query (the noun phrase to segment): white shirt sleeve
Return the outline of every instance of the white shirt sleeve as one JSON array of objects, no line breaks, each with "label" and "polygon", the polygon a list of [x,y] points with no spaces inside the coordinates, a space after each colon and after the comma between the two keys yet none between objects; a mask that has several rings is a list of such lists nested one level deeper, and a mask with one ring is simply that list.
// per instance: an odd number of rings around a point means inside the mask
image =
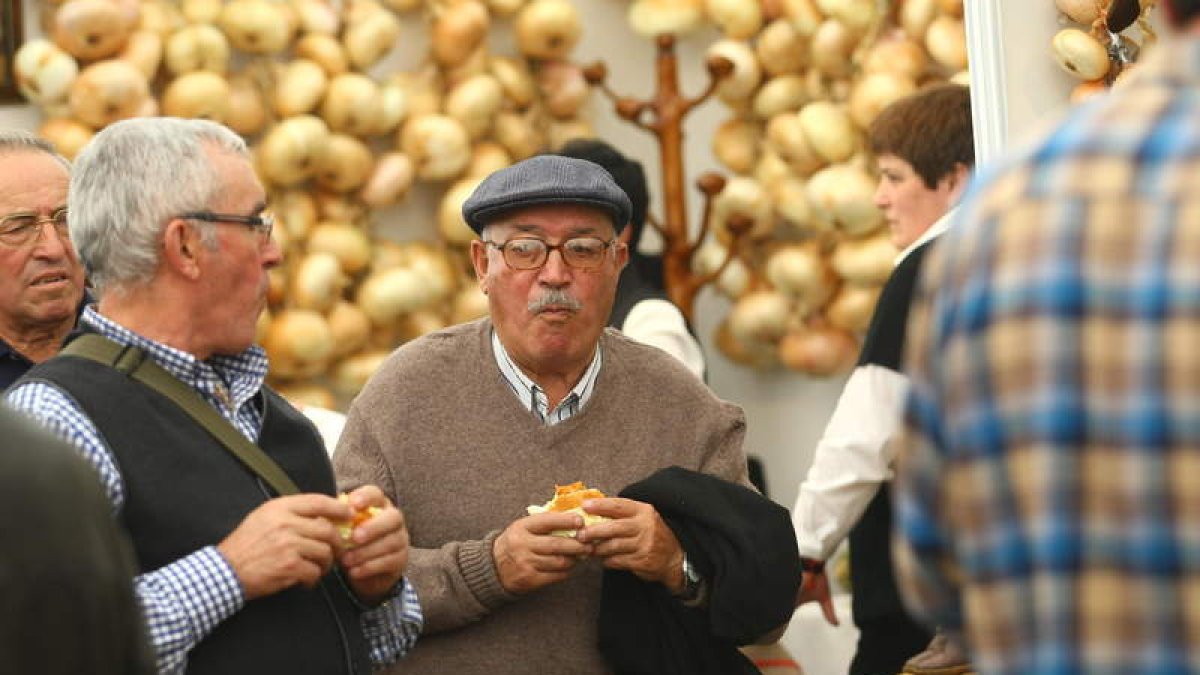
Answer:
[{"label": "white shirt sleeve", "polygon": [[346,415],[341,412],[320,407],[306,405],[296,402],[290,402],[313,423],[321,437],[328,455],[332,457],[346,423]]},{"label": "white shirt sleeve", "polygon": [[678,359],[699,378],[703,378],[705,366],[704,358],[699,344],[689,331],[680,310],[669,301],[660,299],[646,299],[635,304],[628,314],[620,329],[625,335],[639,342],[659,348]]},{"label": "white shirt sleeve", "polygon": [[856,368],[849,378],[815,451],[812,464],[801,487],[792,513],[800,556],[823,560],[827,559],[855,525],[883,482],[891,479],[896,452],[893,441],[900,427],[909,383],[903,374],[878,365],[867,365]]}]

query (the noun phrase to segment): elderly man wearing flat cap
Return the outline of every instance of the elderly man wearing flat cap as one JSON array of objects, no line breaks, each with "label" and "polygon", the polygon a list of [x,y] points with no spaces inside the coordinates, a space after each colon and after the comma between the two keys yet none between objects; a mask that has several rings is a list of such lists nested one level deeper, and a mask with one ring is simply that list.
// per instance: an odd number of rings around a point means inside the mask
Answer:
[{"label": "elderly man wearing flat cap", "polygon": [[[611,496],[667,467],[731,488],[736,497],[768,501],[749,490],[742,444],[746,420],[740,408],[719,399],[674,357],[605,328],[628,251],[615,237],[630,219],[630,200],[602,167],[584,160],[546,155],[526,160],[489,175],[463,205],[463,216],[480,237],[470,248],[474,269],[489,303],[489,317],[432,333],[398,348],[355,400],[333,462],[343,488],[375,482],[404,509],[411,537],[408,577],[421,600],[426,625],[418,646],[389,672],[512,675],[545,672],[595,673],[628,672],[613,656],[640,654],[609,629],[636,617],[619,615],[620,602],[640,594],[692,615],[701,627],[711,599],[720,597],[722,574],[681,529],[672,530],[673,517],[646,501],[615,496],[584,501],[589,525],[579,511],[527,514],[526,507],[549,501],[556,486],[580,481]],[[785,597],[783,610],[765,619],[767,630],[790,617],[792,597]],[[791,527],[785,509],[781,509],[785,536]],[[706,636],[702,642],[716,643],[727,638]],[[623,584],[631,593],[609,592]],[[647,672],[668,672],[653,664]]]}]

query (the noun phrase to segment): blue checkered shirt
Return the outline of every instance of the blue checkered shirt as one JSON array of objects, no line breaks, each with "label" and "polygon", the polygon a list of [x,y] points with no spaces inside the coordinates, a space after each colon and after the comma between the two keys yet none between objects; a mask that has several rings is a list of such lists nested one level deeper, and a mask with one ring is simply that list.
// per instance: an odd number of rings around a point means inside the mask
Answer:
[{"label": "blue checkered shirt", "polygon": [[986,675],[1200,673],[1200,39],[1157,44],[1116,91],[1069,113],[1052,134],[985,173],[964,200],[958,218],[927,261],[909,325],[908,365],[912,386],[895,484],[897,576],[915,610],[929,620],[965,632],[976,671]]},{"label": "blue checkered shirt", "polygon": [[[135,577],[135,589],[145,613],[159,673],[184,673],[188,652],[223,621],[241,609],[245,600],[235,573],[214,546],[208,546],[157,570]],[[215,356],[203,362],[187,353],[140,336],[87,308],[81,317],[81,322],[109,339],[141,348],[160,366],[197,391],[252,441],[256,441],[262,414],[251,402],[263,385],[268,366],[264,351],[256,346],[236,356]],[[96,469],[116,512],[122,508],[125,496],[121,475],[110,452],[94,424],[76,404],[56,387],[42,382],[29,382],[6,393],[9,405],[37,419],[76,447]],[[422,616],[415,590],[405,580],[388,603],[361,616],[374,663],[384,664],[396,661],[412,647],[422,627]]]}]

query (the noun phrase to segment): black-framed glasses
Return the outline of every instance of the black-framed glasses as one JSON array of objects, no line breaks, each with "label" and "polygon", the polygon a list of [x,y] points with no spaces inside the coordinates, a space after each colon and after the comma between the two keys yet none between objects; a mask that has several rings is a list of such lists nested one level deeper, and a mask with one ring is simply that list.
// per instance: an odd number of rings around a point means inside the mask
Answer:
[{"label": "black-framed glasses", "polygon": [[0,242],[8,246],[15,247],[24,246],[39,239],[42,231],[42,223],[49,222],[59,237],[69,238],[67,207],[61,207],[47,216],[32,212],[14,212],[0,218]]},{"label": "black-framed glasses", "polygon": [[256,231],[264,242],[269,240],[275,223],[274,216],[268,213],[264,213],[253,216],[219,213],[207,211],[181,213],[179,218],[199,220],[205,222],[239,224],[247,226]]},{"label": "black-framed glasses", "polygon": [[510,268],[518,270],[538,269],[545,264],[551,251],[558,250],[567,266],[579,269],[594,269],[600,266],[609,247],[616,243],[616,239],[607,241],[594,237],[579,237],[566,240],[558,244],[552,245],[543,240],[535,238],[517,238],[501,243],[484,240],[484,244],[497,248]]}]

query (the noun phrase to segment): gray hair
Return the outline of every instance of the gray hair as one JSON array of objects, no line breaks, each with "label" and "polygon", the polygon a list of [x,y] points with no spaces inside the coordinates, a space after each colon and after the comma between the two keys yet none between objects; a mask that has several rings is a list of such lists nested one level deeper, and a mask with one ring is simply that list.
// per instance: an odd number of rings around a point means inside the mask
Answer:
[{"label": "gray hair", "polygon": [[0,130],[0,156],[24,152],[43,153],[53,158],[70,172],[71,164],[67,159],[58,153],[52,143],[30,132],[22,130]]},{"label": "gray hair", "polygon": [[[245,141],[230,129],[209,120],[160,117],[127,119],[111,125],[97,133],[76,158],[68,195],[70,234],[91,281],[102,295],[109,287],[126,287],[150,280],[159,262],[161,234],[167,222],[185,212],[205,209],[223,187],[223,179],[212,165],[205,148],[248,157]],[[201,232],[207,244],[215,246],[215,227],[203,223]]]}]

